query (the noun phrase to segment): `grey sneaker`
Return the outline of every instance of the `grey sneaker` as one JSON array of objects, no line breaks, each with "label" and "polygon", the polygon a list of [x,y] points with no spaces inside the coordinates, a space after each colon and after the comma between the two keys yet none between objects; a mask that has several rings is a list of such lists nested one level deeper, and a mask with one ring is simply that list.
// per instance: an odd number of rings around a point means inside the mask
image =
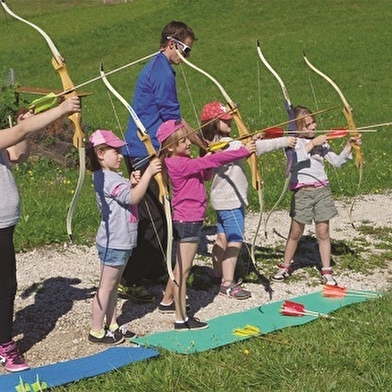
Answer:
[{"label": "grey sneaker", "polygon": [[174,325],[174,329],[177,331],[195,330],[199,330],[208,328],[208,324],[204,322],[202,322],[197,318],[193,317],[189,317],[186,321],[182,322],[175,322]]},{"label": "grey sneaker", "polygon": [[243,300],[247,299],[251,297],[251,292],[243,289],[240,284],[233,283],[229,284],[231,285],[226,286],[222,284],[220,286],[219,293],[222,295],[229,296],[227,297],[237,299],[239,300]]},{"label": "grey sneaker", "polygon": [[280,264],[279,263],[277,272],[272,276],[272,280],[279,282],[283,281],[287,278],[291,276],[292,271],[291,270],[291,265],[287,266],[283,264]]}]

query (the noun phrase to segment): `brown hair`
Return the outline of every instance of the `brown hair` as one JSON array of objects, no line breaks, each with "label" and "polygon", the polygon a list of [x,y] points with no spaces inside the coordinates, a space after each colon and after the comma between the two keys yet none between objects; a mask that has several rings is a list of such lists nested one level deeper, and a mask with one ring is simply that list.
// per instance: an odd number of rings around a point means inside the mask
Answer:
[{"label": "brown hair", "polygon": [[94,147],[92,143],[90,141],[86,147],[85,153],[86,159],[86,168],[91,171],[93,172],[101,169],[102,168],[100,163],[97,157],[97,155],[99,151],[103,151],[112,147],[109,146],[105,144],[101,144]]},{"label": "brown hair", "polygon": [[210,120],[201,122],[202,127],[201,128],[202,134],[204,138],[205,139],[209,141],[214,141],[216,137],[220,135],[219,126],[220,122],[219,118],[212,121]]},{"label": "brown hair", "polygon": [[172,21],[166,25],[162,31],[161,36],[160,44],[161,48],[165,48],[170,40],[166,37],[171,37],[183,42],[186,38],[190,37],[193,41],[197,40],[193,31],[193,30],[184,23],[180,21]]}]

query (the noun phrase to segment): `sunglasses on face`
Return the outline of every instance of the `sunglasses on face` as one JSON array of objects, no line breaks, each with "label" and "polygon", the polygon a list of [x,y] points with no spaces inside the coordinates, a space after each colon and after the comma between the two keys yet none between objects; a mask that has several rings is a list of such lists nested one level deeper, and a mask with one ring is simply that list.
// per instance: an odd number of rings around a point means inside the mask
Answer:
[{"label": "sunglasses on face", "polygon": [[181,41],[173,37],[169,36],[167,38],[168,40],[172,40],[177,44],[179,45],[181,49],[184,54],[189,55],[192,49],[187,45],[185,44]]}]

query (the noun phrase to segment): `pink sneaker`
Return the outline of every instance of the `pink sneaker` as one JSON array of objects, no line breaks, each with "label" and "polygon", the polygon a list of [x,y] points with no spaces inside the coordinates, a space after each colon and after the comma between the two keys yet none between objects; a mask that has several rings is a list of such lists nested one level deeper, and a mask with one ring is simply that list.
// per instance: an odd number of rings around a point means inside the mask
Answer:
[{"label": "pink sneaker", "polygon": [[0,345],[0,362],[4,367],[5,369],[11,372],[16,372],[25,370],[29,369],[28,364],[24,361],[23,357],[19,352],[16,344],[14,341],[12,341]]}]

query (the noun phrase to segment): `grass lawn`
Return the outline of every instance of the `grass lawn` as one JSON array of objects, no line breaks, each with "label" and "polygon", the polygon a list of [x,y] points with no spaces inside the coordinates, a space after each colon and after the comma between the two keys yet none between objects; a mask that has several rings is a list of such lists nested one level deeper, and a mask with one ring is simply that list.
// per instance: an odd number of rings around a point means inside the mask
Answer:
[{"label": "grass lawn", "polygon": [[[157,51],[161,29],[171,20],[183,20],[193,28],[197,37],[190,60],[216,78],[239,105],[242,116],[252,131],[285,121],[286,117],[280,88],[276,80],[261,63],[256,53],[256,41],[260,40],[264,55],[284,80],[293,103],[309,106],[315,110],[339,105],[339,109],[318,116],[320,130],[346,125],[339,97],[329,84],[305,66],[302,56],[303,49],[311,62],[336,81],[354,110],[354,116],[358,126],[391,121],[392,53],[388,48],[392,40],[392,2],[388,0],[299,0],[295,2],[284,0],[230,0],[226,1],[194,0],[136,0],[110,5],[97,0],[48,1],[7,0],[7,4],[15,13],[44,28],[67,61],[69,72],[76,85],[99,75],[101,61],[107,71]],[[381,299],[339,311],[339,317],[357,317],[372,324],[354,324],[320,320],[299,328],[288,329],[271,336],[271,340],[258,338],[210,352],[185,357],[164,353],[156,360],[130,366],[110,375],[79,383],[67,390],[147,391],[172,390],[190,391],[223,390],[355,391],[392,390],[390,370],[391,297]],[[36,246],[67,241],[65,226],[66,211],[76,185],[77,168],[60,168],[45,160],[20,166],[15,173],[21,192],[23,212],[16,233],[17,250],[26,250]],[[0,20],[1,75],[13,67],[19,85],[61,89],[60,79],[50,64],[51,53],[44,39],[30,27],[1,13]],[[360,193],[377,193],[390,189],[392,176],[390,127],[378,127],[378,134],[363,134],[365,163]],[[94,94],[83,99],[83,119],[87,136],[97,128],[112,129],[122,137],[129,115],[119,102],[114,102],[120,125],[119,129],[105,86],[98,80],[82,89]],[[217,88],[204,76],[185,66],[176,67],[182,114],[192,125],[197,126],[200,110],[207,101],[224,100]],[[74,235],[77,243],[91,243],[99,222],[89,174],[74,217]],[[263,179],[266,208],[270,208],[279,196],[284,182],[284,159],[281,151],[260,157],[259,165]],[[355,195],[358,182],[358,169],[348,163],[337,175],[330,171],[333,192],[337,198]],[[127,100],[131,100],[136,78],[143,65],[138,64],[110,77],[111,82]],[[257,194],[250,191],[251,209],[258,210]],[[331,143],[339,151],[345,141],[340,139]],[[281,208],[289,208],[289,194],[281,203]],[[30,102],[34,97],[20,96]]]}]

